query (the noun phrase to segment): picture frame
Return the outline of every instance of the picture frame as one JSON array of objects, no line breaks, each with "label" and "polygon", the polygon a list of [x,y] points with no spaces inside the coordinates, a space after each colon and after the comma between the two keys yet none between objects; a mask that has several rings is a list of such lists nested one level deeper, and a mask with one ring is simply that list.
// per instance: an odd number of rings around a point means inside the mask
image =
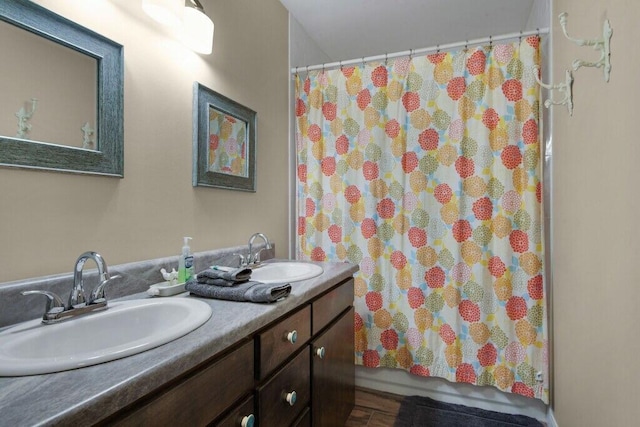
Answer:
[{"label": "picture frame", "polygon": [[194,81],[194,99],[193,108],[194,112],[193,169],[193,186],[215,187],[227,189],[254,192],[256,191],[255,175],[256,165],[256,134],[257,116],[256,112]]}]

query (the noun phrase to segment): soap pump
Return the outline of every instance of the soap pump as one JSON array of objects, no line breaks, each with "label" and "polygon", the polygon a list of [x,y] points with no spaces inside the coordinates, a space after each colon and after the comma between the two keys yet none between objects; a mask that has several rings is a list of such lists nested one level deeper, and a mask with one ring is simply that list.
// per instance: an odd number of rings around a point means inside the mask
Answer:
[{"label": "soap pump", "polygon": [[179,259],[178,278],[178,283],[184,283],[192,277],[193,273],[193,256],[190,249],[189,244],[189,240],[193,239],[190,237],[184,237],[184,243],[181,254]]}]

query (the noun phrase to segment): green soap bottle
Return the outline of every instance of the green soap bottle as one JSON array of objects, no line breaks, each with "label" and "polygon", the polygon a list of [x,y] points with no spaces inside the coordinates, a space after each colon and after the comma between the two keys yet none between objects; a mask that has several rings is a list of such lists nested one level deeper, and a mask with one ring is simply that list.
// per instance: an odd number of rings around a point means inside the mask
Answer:
[{"label": "green soap bottle", "polygon": [[193,239],[190,237],[184,237],[184,243],[181,254],[179,259],[178,278],[178,283],[184,283],[192,277],[193,273],[193,256],[189,244],[189,240]]}]

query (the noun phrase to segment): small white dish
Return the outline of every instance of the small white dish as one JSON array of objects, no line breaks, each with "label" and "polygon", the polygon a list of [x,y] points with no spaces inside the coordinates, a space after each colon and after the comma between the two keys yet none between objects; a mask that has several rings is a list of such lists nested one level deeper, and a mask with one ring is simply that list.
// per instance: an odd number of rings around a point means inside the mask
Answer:
[{"label": "small white dish", "polygon": [[164,282],[158,283],[151,285],[147,291],[147,294],[151,296],[162,296],[160,297],[172,296],[181,293],[186,292],[185,287],[185,283],[180,283],[173,285],[170,282],[166,281]]}]

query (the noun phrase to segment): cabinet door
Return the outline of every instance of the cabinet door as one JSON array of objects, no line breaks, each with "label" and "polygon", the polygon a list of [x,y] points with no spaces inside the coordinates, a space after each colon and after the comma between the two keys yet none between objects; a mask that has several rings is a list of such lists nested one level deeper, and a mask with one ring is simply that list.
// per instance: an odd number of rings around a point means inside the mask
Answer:
[{"label": "cabinet door", "polygon": [[355,401],[354,324],[354,311],[353,307],[345,313],[328,329],[312,342],[312,411],[313,427],[332,427],[344,425],[354,407]]}]

